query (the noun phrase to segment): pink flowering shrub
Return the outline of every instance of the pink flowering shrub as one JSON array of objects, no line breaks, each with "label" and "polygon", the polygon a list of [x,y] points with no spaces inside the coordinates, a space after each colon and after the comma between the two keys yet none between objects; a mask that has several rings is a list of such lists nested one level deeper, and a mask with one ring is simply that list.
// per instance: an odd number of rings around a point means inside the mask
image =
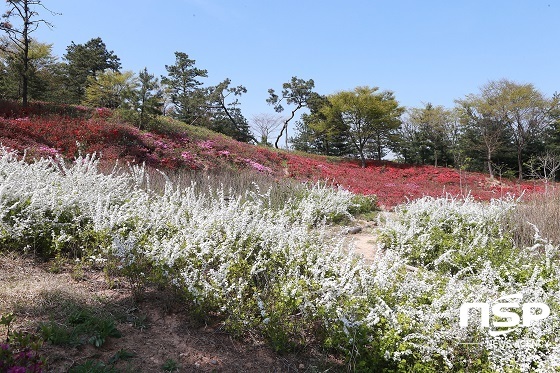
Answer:
[{"label": "pink flowering shrub", "polygon": [[204,140],[206,141],[201,141],[196,144],[202,149],[205,150],[209,150],[213,149],[214,145],[214,141],[210,140]]},{"label": "pink flowering shrub", "polygon": [[264,166],[261,164],[250,159],[245,159],[245,160],[247,163],[249,165],[254,169],[260,172],[272,173],[272,169],[266,166]]},{"label": "pink flowering shrub", "polygon": [[6,343],[0,343],[0,372],[15,373],[20,373],[35,372],[39,373],[43,372],[44,360],[40,355],[38,351],[42,344],[42,340],[37,335],[20,333],[14,333],[10,328],[14,318],[13,314],[0,315],[0,325],[7,327]]}]

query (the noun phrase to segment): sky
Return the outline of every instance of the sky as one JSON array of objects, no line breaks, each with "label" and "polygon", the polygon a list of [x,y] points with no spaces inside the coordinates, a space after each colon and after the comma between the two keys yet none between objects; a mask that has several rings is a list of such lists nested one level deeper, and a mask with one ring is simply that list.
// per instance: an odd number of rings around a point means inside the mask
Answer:
[{"label": "sky", "polygon": [[42,43],[53,43],[53,54],[62,58],[71,42],[82,44],[97,36],[120,58],[123,70],[138,72],[144,68],[157,76],[166,75],[165,65],[175,64],[175,51],[183,52],[196,61],[196,67],[207,70],[209,77],[203,81],[210,86],[229,78],[233,86],[242,85],[249,91],[240,98],[242,114],[250,121],[253,116],[274,111],[266,102],[269,87],[280,93],[283,83],[294,77],[314,80],[316,92],[327,95],[365,85],[391,91],[403,107],[420,107],[427,103],[452,108],[455,100],[479,91],[488,81],[505,78],[521,83],[531,83],[548,97],[560,89],[559,75],[560,49],[560,1],[556,0],[349,0],[343,1],[315,0],[42,0],[49,9],[60,14],[53,16],[42,10],[41,15],[53,24],[54,28],[41,27],[32,35]]}]

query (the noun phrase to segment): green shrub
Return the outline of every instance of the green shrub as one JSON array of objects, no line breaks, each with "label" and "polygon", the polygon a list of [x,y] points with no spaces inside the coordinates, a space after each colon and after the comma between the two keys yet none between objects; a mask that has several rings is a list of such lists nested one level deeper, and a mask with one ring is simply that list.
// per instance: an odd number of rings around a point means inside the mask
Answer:
[{"label": "green shrub", "polygon": [[379,207],[377,197],[374,195],[365,195],[357,194],[352,197],[351,201],[352,203],[348,211],[353,215],[363,214],[367,214],[375,211],[379,211]]}]

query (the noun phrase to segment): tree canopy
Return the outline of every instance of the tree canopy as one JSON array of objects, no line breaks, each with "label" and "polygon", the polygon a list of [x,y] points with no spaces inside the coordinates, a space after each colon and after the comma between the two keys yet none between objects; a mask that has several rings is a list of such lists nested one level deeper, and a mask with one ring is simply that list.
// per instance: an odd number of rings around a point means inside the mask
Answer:
[{"label": "tree canopy", "polygon": [[284,120],[284,124],[275,142],[275,147],[278,148],[278,142],[286,131],[286,149],[288,146],[288,135],[287,131],[289,122],[295,117],[295,113],[302,108],[307,107],[310,101],[318,95],[313,91],[314,87],[314,81],[310,79],[306,81],[293,76],[291,81],[283,84],[283,88],[280,96],[276,93],[274,89],[269,89],[269,98],[266,100],[268,104],[273,105],[275,111],[280,114],[284,109],[283,102],[288,105],[293,105],[290,116]]},{"label": "tree canopy", "polygon": [[167,76],[163,76],[161,80],[163,84],[167,85],[170,90],[172,103],[175,105],[175,116],[179,119],[189,124],[195,124],[204,120],[206,112],[205,102],[207,94],[202,86],[204,84],[199,79],[208,77],[208,71],[195,67],[196,60],[190,59],[186,53],[180,52],[175,52],[175,65],[165,65],[167,72]]},{"label": "tree canopy", "polygon": [[72,41],[70,46],[67,47],[67,53],[63,56],[67,63],[67,72],[68,86],[73,94],[72,102],[79,103],[83,100],[88,83],[95,81],[98,75],[106,70],[110,70],[117,73],[121,67],[120,60],[113,51],[109,51],[101,38],[97,37],[90,40],[84,44],[76,44]]},{"label": "tree canopy", "polygon": [[392,92],[386,91],[378,92],[379,88],[363,86],[350,91],[342,91],[329,96],[328,99],[331,105],[324,105],[322,111],[327,120],[342,120],[347,129],[350,140],[361,161],[362,168],[366,166],[366,151],[368,144],[372,147],[373,153],[377,159],[381,159],[393,135],[400,126],[400,117],[404,109],[400,107]]}]

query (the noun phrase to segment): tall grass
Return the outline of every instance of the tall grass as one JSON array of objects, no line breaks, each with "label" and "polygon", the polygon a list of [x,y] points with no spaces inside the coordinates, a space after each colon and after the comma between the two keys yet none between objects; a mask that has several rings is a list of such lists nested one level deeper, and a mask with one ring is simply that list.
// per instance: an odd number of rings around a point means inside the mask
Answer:
[{"label": "tall grass", "polygon": [[[216,196],[216,193],[224,191],[227,199],[245,195],[247,191],[261,192],[269,194],[267,201],[268,207],[281,208],[296,196],[305,196],[308,186],[292,179],[278,178],[248,170],[241,169],[236,172],[217,169],[204,171],[198,170],[167,170],[163,172],[153,168],[145,167],[146,177],[142,187],[158,192],[163,192],[169,183],[182,189],[187,187],[194,188],[196,194],[203,196]],[[123,172],[130,172],[126,168]]]},{"label": "tall grass", "polygon": [[527,197],[516,206],[504,223],[506,228],[511,232],[514,242],[519,247],[525,247],[534,245],[536,240],[545,240],[555,245],[560,245],[560,189],[554,188],[549,188],[544,194],[534,194]]}]

